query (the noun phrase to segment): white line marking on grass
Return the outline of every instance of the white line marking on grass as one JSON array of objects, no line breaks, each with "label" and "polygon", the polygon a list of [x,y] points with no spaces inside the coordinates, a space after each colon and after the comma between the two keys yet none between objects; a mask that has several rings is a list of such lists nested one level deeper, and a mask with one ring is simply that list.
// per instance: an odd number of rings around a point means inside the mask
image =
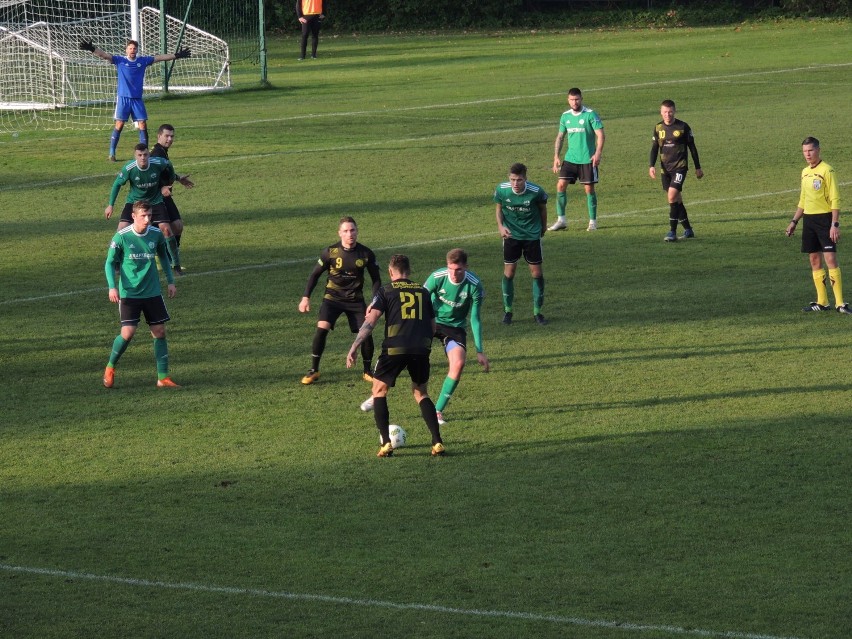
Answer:
[{"label": "white line marking on grass", "polygon": [[[553,129],[551,123],[512,128],[445,133],[418,137],[379,140],[325,148],[299,149],[215,158],[190,162],[192,166],[197,166],[237,161],[246,161],[293,154],[319,153],[368,148],[389,144],[401,144],[434,140],[450,137],[503,134],[546,129]],[[284,117],[227,123],[232,127],[262,123],[333,117],[344,117],[396,113],[449,108],[559,96],[565,92],[552,92],[533,95],[519,95],[459,102],[368,110],[304,114]],[[734,74],[636,83],[586,89],[586,93],[597,91],[612,91],[672,84],[681,84],[708,81],[717,82],[746,77],[852,66],[851,62],[738,73]],[[18,184],[3,187],[0,191],[7,191],[49,187],[102,178],[113,177],[116,173],[107,173],[38,183]],[[208,125],[187,125],[182,128],[200,128]]]},{"label": "white line marking on grass", "polygon": [[797,637],[734,631],[721,631],[665,625],[645,624],[523,612],[492,610],[469,609],[426,604],[402,603],[383,600],[365,599],[237,587],[208,585],[189,582],[172,582],[86,573],[71,571],[0,564],[3,571],[109,583],[129,586],[231,595],[245,595],[265,598],[313,602],[373,608],[384,608],[398,610],[407,610],[499,619],[503,618],[596,628],[618,629],[630,632],[662,632],[674,635],[724,638],[733,639],[802,639]]},{"label": "white line marking on grass", "polygon": [[[181,279],[265,269],[291,265],[310,263],[315,261],[316,257],[307,257],[259,264],[251,264],[186,274]],[[493,231],[442,238],[378,247],[377,251],[392,251],[408,248],[413,248],[449,242],[456,243],[460,240],[475,239],[496,235]],[[23,298],[15,298],[7,300],[0,300],[0,306],[37,302],[52,299],[95,293],[104,291],[104,287],[98,287]],[[699,200],[691,202],[691,206],[755,199],[799,192],[798,188],[780,191],[768,192],[708,200]],[[666,208],[662,205],[649,208],[599,215],[600,220],[626,218],[644,214],[662,211]],[[711,217],[732,216],[741,216],[745,213],[732,212],[711,214]],[[769,214],[769,212],[762,213],[750,212],[747,215],[758,215]],[[840,183],[840,186],[851,185],[852,181]],[[581,223],[586,221],[582,218],[578,218]],[[785,211],[774,211],[774,213],[782,213]]]},{"label": "white line marking on grass", "polygon": [[[316,256],[270,262],[262,264],[251,264],[191,273],[187,273],[181,279],[193,278],[255,270],[260,270],[291,265],[314,263]],[[402,249],[419,247],[443,243],[457,243],[461,240],[476,239],[497,235],[493,230],[479,233],[426,240],[401,244],[376,247],[375,251],[394,251]],[[105,292],[103,287],[98,287],[23,298],[15,298],[7,300],[0,300],[0,306],[38,302],[51,299]],[[692,202],[690,206],[774,196],[779,194],[797,192],[798,190],[771,192],[751,195]],[[600,220],[626,218],[649,213],[664,211],[666,207],[662,205],[657,207],[627,211],[598,216]],[[708,217],[734,217],[768,215],[785,213],[786,209],[780,211],[711,213]],[[585,218],[570,218],[569,222],[585,223]],[[852,184],[851,181],[840,185]]]},{"label": "white line marking on grass", "polygon": [[[405,107],[394,107],[383,109],[305,114],[276,118],[260,119],[231,123],[235,126],[332,117],[346,117],[440,109],[479,105],[513,101],[546,98],[565,95],[565,91],[543,93],[532,95],[520,95],[427,105],[417,105]],[[828,69],[852,66],[851,63],[831,63],[781,69],[742,72],[734,74],[643,82],[584,89],[584,93],[591,93],[597,91],[611,91],[643,88],[664,85],[704,82],[716,82],[756,76]],[[188,125],[181,128],[201,128],[209,125]]]},{"label": "white line marking on grass", "polygon": [[[260,264],[252,264],[212,270],[194,273],[188,273],[180,278],[181,280],[205,276],[234,273],[251,270],[259,270],[299,264],[312,263],[316,261],[316,256],[284,260]],[[407,248],[418,247],[460,240],[475,239],[492,235],[496,235],[496,231],[459,236],[454,236],[450,238],[440,238],[390,246],[383,246],[373,250],[384,251],[392,251]],[[0,306],[21,303],[37,302],[55,298],[68,297],[105,291],[105,287],[98,287],[64,292],[47,294],[33,297],[4,300],[0,300]]]}]

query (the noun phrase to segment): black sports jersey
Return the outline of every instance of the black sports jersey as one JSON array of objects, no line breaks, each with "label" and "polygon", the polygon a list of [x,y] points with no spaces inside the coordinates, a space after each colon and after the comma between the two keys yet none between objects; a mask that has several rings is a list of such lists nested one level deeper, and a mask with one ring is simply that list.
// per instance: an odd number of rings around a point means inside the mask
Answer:
[{"label": "black sports jersey", "polygon": [[[156,143],[151,150],[150,155],[152,157],[161,157],[169,160],[168,151],[162,144]],[[168,177],[164,175],[161,181],[161,185],[168,186],[172,185],[174,182],[174,180],[169,181]],[[171,196],[166,196],[170,199],[171,199]]]},{"label": "black sports jersey", "polygon": [[355,301],[363,301],[364,270],[368,270],[374,283],[374,288],[378,288],[380,280],[380,275],[375,256],[372,250],[357,242],[353,248],[348,250],[343,247],[341,242],[337,242],[322,251],[315,267],[308,280],[305,291],[303,296],[309,297],[323,271],[329,271],[323,299],[348,302]]},{"label": "black sports jersey", "polygon": [[382,345],[383,351],[390,355],[415,354],[424,355],[430,353],[433,334],[432,322],[434,317],[430,293],[421,284],[405,279],[399,279],[391,282],[380,289],[373,298],[371,304],[374,309],[382,311],[385,316],[385,338]]},{"label": "black sports jersey", "polygon": [[150,153],[151,157],[162,157],[169,160],[168,151],[162,144],[156,143],[152,149]]},{"label": "black sports jersey", "polygon": [[687,148],[691,153],[696,170],[701,168],[692,130],[688,124],[676,118],[671,125],[667,125],[661,121],[655,126],[651,149],[649,166],[655,166],[659,152],[662,167],[667,173],[683,172],[688,169],[688,159]]}]

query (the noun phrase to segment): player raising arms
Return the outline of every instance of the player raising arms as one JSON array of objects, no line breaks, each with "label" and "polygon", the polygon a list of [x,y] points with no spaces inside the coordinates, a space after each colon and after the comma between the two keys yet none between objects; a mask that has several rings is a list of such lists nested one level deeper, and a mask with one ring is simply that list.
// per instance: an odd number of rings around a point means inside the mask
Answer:
[{"label": "player raising arms", "polygon": [[649,178],[656,179],[656,162],[659,154],[662,168],[662,188],[667,193],[670,210],[669,218],[670,230],[663,239],[669,243],[677,240],[676,233],[679,221],[684,229],[683,239],[695,238],[682,197],[682,190],[688,170],[687,148],[692,155],[696,177],[700,180],[704,174],[701,168],[698,154],[691,128],[687,123],[675,118],[676,109],[673,100],[663,100],[660,110],[662,121],[655,126],[649,161]]},{"label": "player raising arms", "polygon": [[148,147],[147,123],[148,115],[143,101],[144,79],[146,68],[154,63],[191,57],[191,51],[187,47],[172,54],[159,54],[155,56],[138,56],[139,43],[134,40],[128,40],[124,56],[112,55],[98,48],[90,41],[82,41],[79,45],[80,49],[92,52],[96,56],[116,66],[118,82],[116,105],[114,116],[115,124],[110,143],[109,160],[116,161],[116,152],[119,139],[125,123],[131,116],[139,125],[139,142]]},{"label": "player raising arms", "polygon": [[346,365],[350,368],[355,364],[359,347],[370,337],[380,317],[385,314],[385,336],[373,376],[372,396],[374,401],[374,416],[381,442],[377,457],[390,457],[393,453],[389,432],[390,420],[387,401],[387,393],[402,372],[407,369],[412,382],[413,395],[432,438],[431,455],[436,456],[445,454],[435,407],[427,391],[430,372],[430,356],[432,340],[436,327],[432,306],[429,302],[429,292],[419,284],[410,280],[410,261],[406,255],[392,255],[388,269],[391,282],[377,291],[370,304],[370,309],[347,354]]},{"label": "player raising arms", "polygon": [[486,373],[491,366],[483,350],[480,310],[485,294],[481,281],[472,271],[468,270],[468,256],[464,250],[459,248],[450,250],[446,257],[447,266],[435,271],[427,278],[424,286],[430,293],[437,324],[435,337],[441,341],[448,359],[449,369],[436,404],[438,422],[442,425],[446,423],[442,413],[459,383],[465,364],[467,349],[467,320],[469,316],[478,361]]},{"label": "player raising arms", "polygon": [[[358,333],[364,320],[366,306],[363,295],[364,270],[371,274],[373,295],[381,286],[380,274],[374,252],[358,242],[358,228],[354,218],[348,216],[340,219],[338,230],[339,241],[324,249],[308,279],[298,309],[302,314],[310,311],[310,296],[323,272],[328,271],[328,276],[316,330],[312,345],[312,365],[300,383],[307,385],[312,384],[320,378],[319,368],[329,331],[333,330],[338,317],[345,312],[352,333]],[[362,355],[365,381],[372,382],[371,365],[374,352],[373,340],[369,335],[362,345]]]}]

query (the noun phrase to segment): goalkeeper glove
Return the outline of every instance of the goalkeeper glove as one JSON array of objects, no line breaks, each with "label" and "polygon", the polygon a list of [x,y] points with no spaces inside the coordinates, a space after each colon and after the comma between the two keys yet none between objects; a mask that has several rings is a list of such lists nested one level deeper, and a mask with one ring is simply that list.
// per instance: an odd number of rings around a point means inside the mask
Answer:
[{"label": "goalkeeper glove", "polygon": [[191,51],[189,48],[185,48],[178,51],[174,54],[176,59],[188,58],[191,57]]},{"label": "goalkeeper glove", "polygon": [[97,49],[96,48],[92,43],[91,41],[81,41],[79,45],[79,49],[93,52]]}]

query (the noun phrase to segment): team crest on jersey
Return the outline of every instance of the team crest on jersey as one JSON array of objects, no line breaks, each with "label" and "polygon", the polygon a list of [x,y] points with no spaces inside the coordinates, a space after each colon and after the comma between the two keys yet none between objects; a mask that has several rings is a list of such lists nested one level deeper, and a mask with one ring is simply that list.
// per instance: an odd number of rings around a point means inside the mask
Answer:
[{"label": "team crest on jersey", "polygon": [[466,291],[462,291],[459,296],[462,300],[466,300],[468,296],[468,292]]},{"label": "team crest on jersey", "polygon": [[813,188],[815,191],[819,191],[822,187],[822,180],[819,178],[814,178],[813,183]]},{"label": "team crest on jersey", "polygon": [[156,246],[156,242],[154,241],[149,241],[148,243],[149,249],[154,250]]},{"label": "team crest on jersey", "polygon": [[586,121],[582,118],[578,120],[578,123],[581,125],[583,125],[585,122]]},{"label": "team crest on jersey", "polygon": [[359,259],[356,260],[356,267],[358,268],[362,268],[364,265],[364,260],[359,258]]},{"label": "team crest on jersey", "polygon": [[680,137],[681,133],[681,131],[680,130],[676,130],[673,132],[673,136],[676,138]]}]

